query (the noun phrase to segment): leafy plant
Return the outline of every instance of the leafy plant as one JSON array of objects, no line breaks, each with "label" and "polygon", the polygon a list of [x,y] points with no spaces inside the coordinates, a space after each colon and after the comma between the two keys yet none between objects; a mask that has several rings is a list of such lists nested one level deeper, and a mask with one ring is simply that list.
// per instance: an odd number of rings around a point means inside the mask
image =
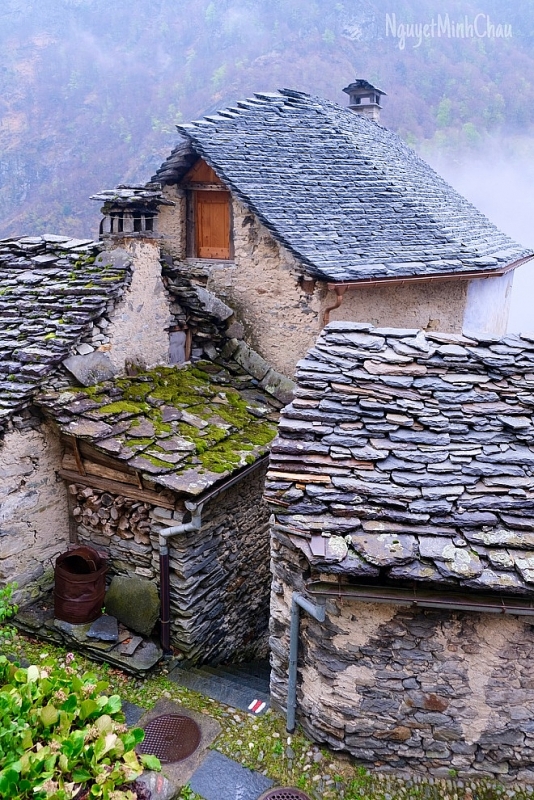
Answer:
[{"label": "leafy plant", "polygon": [[160,769],[159,760],[152,756],[137,756],[134,749],[144,736],[142,729],[128,730],[124,723],[119,695],[102,695],[109,685],[92,673],[77,676],[73,654],[67,654],[64,665],[50,669],[33,665],[25,669],[10,663],[4,656],[0,656],[0,797],[11,800],[70,800],[86,789],[90,800],[134,800],[135,794],[126,786],[142,774],[143,768]]},{"label": "leafy plant", "polygon": [[5,587],[0,588],[0,623],[2,623],[16,614],[18,610],[18,606],[12,602],[12,596],[17,587],[16,583],[6,584]]}]

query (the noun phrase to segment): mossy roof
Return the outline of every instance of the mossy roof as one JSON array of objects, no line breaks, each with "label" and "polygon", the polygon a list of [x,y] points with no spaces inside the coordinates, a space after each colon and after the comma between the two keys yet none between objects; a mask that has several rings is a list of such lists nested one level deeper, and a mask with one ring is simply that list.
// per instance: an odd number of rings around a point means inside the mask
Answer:
[{"label": "mossy roof", "polygon": [[123,377],[91,387],[41,395],[37,401],[59,426],[62,433],[88,441],[99,451],[139,472],[144,478],[180,493],[197,495],[210,486],[256,460],[268,451],[270,442],[275,437],[277,415],[269,397],[257,388],[257,382],[248,375],[234,374],[211,362],[204,362],[196,365],[178,366],[159,366],[130,377]]}]

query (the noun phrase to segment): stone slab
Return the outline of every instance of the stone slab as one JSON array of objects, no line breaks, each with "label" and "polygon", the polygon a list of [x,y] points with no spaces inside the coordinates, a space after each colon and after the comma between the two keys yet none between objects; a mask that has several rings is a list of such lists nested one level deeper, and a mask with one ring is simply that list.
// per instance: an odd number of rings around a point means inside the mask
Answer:
[{"label": "stone slab", "polygon": [[87,637],[91,639],[97,639],[106,642],[116,642],[119,640],[118,623],[116,618],[107,614],[106,613],[93,622],[87,633]]},{"label": "stone slab", "polygon": [[191,669],[187,670],[177,667],[169,673],[169,679],[176,683],[232,707],[249,713],[249,707],[254,700],[259,700],[265,704],[262,713],[266,711],[270,704],[270,698],[269,694],[246,685],[240,685],[230,679],[209,673],[201,669]]},{"label": "stone slab", "polygon": [[115,372],[111,360],[108,355],[102,352],[96,351],[85,355],[78,355],[67,358],[63,363],[66,369],[84,386],[91,386],[104,381],[113,379]]},{"label": "stone slab", "polygon": [[145,712],[146,710],[136,704],[126,701],[122,701],[122,710],[125,716],[126,722],[127,727],[137,727],[139,721]]},{"label": "stone slab", "polygon": [[190,782],[191,789],[206,800],[218,800],[235,798],[241,800],[257,800],[260,796],[274,785],[273,781],[260,773],[247,769],[217,751],[211,751],[193,775]]}]

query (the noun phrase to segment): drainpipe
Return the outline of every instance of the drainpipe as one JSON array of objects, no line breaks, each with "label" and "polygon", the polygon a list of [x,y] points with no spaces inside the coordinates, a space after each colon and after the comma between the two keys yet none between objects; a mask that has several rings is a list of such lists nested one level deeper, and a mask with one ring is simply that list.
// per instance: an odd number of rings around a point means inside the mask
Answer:
[{"label": "drainpipe", "polygon": [[170,640],[170,584],[168,539],[174,536],[200,531],[202,524],[202,511],[205,504],[250,475],[265,464],[269,458],[269,452],[260,457],[257,461],[241,470],[235,475],[204,494],[202,500],[196,503],[185,501],[185,507],[191,515],[191,520],[176,526],[165,528],[159,531],[160,591],[160,621],[161,631],[160,640],[164,655],[168,657],[171,653]]},{"label": "drainpipe", "polygon": [[297,671],[299,636],[299,625],[300,607],[304,610],[318,622],[324,622],[325,618],[325,600],[316,605],[301,594],[297,592],[293,592],[292,596],[290,630],[290,647],[286,726],[287,732],[293,733],[295,729],[295,719],[297,700]]},{"label": "drainpipe", "polygon": [[204,502],[197,504],[185,502],[186,509],[191,513],[191,521],[175,526],[165,528],[159,531],[160,591],[160,623],[161,627],[160,636],[163,653],[167,657],[171,654],[170,639],[170,583],[168,539],[174,536],[199,531],[202,523],[201,516]]},{"label": "drainpipe", "polygon": [[332,305],[326,308],[325,309],[323,315],[323,325],[328,325],[330,318],[330,312],[340,307],[342,303],[344,295],[348,288],[348,285],[340,284],[329,284],[328,289],[333,288],[337,296],[336,302]]}]

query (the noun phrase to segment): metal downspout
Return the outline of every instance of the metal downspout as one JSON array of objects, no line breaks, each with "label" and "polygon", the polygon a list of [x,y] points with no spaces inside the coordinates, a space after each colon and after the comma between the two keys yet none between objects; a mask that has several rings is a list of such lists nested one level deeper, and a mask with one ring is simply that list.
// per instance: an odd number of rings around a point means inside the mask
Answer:
[{"label": "metal downspout", "polygon": [[300,607],[304,610],[318,622],[324,622],[325,618],[325,601],[319,604],[315,604],[298,592],[293,592],[292,596],[290,630],[290,645],[289,664],[287,705],[286,728],[289,733],[293,733],[295,729],[295,720],[297,700],[297,670],[299,637],[299,627]]},{"label": "metal downspout", "polygon": [[174,536],[199,531],[202,524],[202,512],[204,505],[261,467],[269,458],[269,452],[252,464],[242,470],[232,477],[210,491],[204,493],[202,500],[197,503],[186,501],[185,506],[192,516],[189,522],[159,530],[160,596],[160,640],[164,655],[168,656],[171,652],[170,641],[170,580],[168,539]]},{"label": "metal downspout", "polygon": [[348,285],[338,284],[333,284],[332,286],[337,296],[336,302],[331,306],[325,308],[323,315],[323,325],[328,325],[330,318],[330,312],[340,307],[342,303],[344,295],[348,288]]}]

